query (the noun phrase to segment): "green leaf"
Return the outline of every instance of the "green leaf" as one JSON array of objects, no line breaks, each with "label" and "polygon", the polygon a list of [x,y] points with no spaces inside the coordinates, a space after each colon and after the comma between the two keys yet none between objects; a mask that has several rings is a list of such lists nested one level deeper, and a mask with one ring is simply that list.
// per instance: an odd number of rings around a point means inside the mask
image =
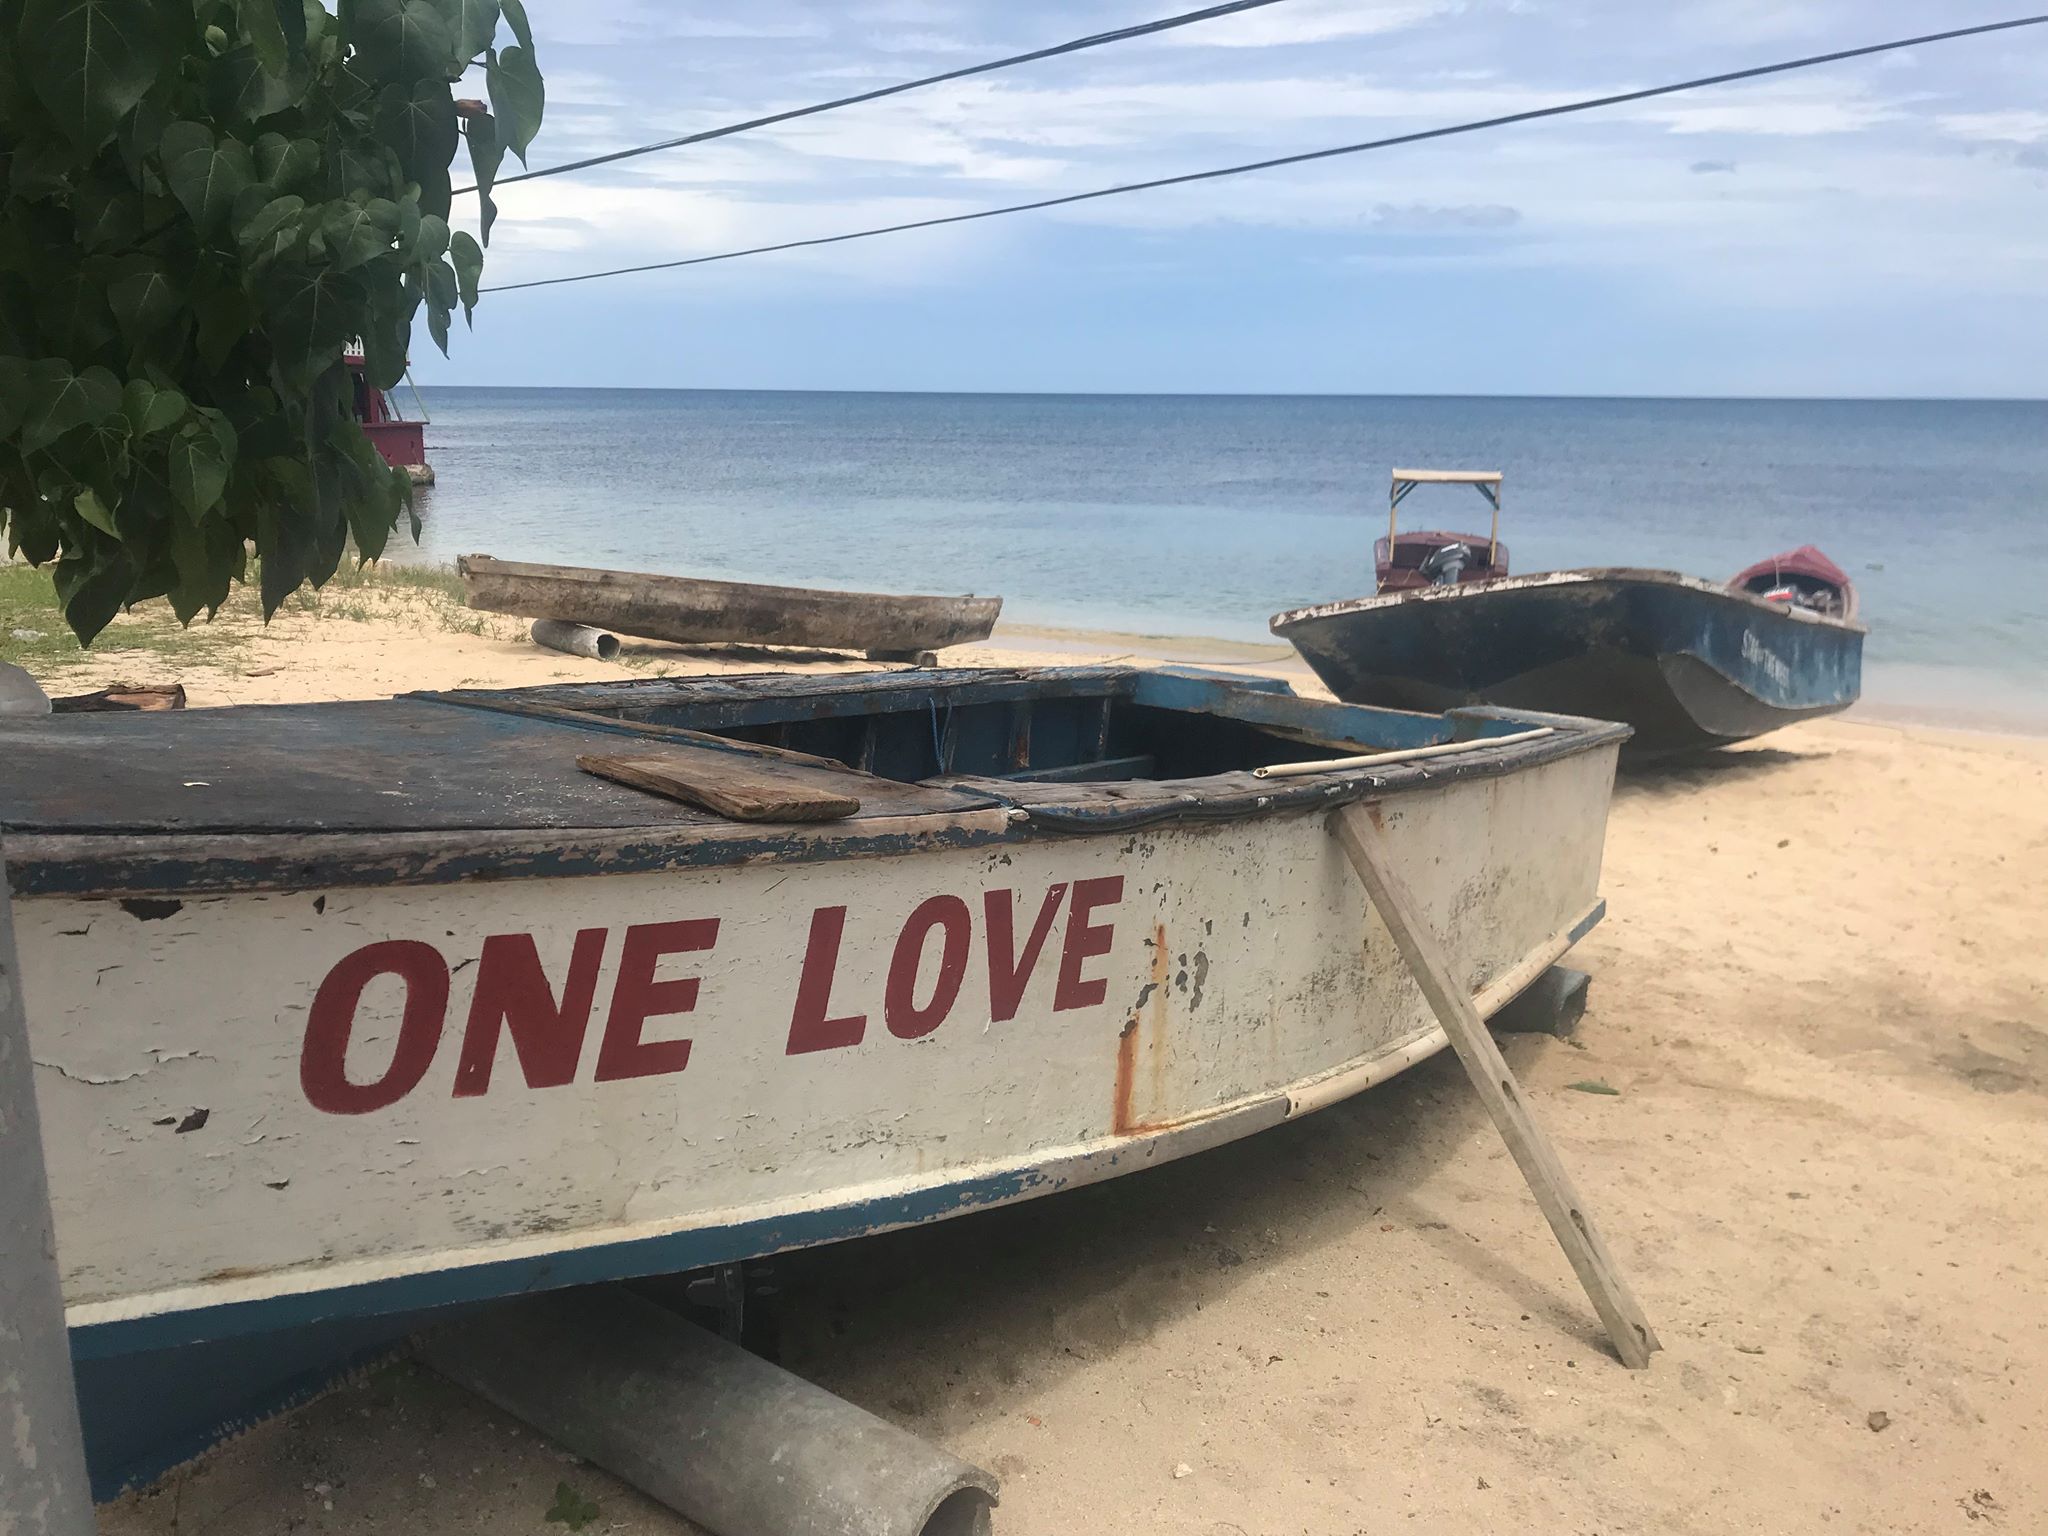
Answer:
[{"label": "green leaf", "polygon": [[408,196],[396,203],[397,215],[395,232],[398,254],[408,264],[415,259],[422,228],[422,215],[416,200]]},{"label": "green leaf", "polygon": [[[236,9],[241,28],[266,70],[282,80],[294,56],[284,29],[283,6],[276,0],[236,0]],[[301,38],[303,42],[303,11],[294,0],[290,8],[298,15]]]},{"label": "green leaf", "polygon": [[260,177],[275,193],[282,194],[301,187],[319,169],[321,154],[318,142],[305,138],[292,138],[274,132],[261,135],[256,145],[255,159]]},{"label": "green leaf", "polygon": [[469,119],[466,129],[472,167],[481,209],[481,231],[483,243],[488,245],[491,228],[498,210],[490,194],[503,159],[504,147],[499,137],[496,119],[489,114]]},{"label": "green leaf", "polygon": [[459,285],[455,271],[446,260],[438,259],[426,264],[425,270],[427,281],[426,290],[429,303],[452,311],[458,299]]},{"label": "green leaf", "polygon": [[129,246],[140,235],[142,224],[142,198],[140,193],[118,177],[98,176],[78,186],[73,194],[73,209],[79,240],[88,250],[106,251]]},{"label": "green leaf", "polygon": [[1605,1096],[1620,1096],[1620,1091],[1602,1080],[1585,1080],[1571,1083],[1566,1085],[1568,1089],[1594,1095]]},{"label": "green leaf", "polygon": [[68,359],[49,358],[28,365],[20,445],[25,454],[45,448],[68,431],[103,420],[121,407],[121,384],[107,368],[95,366],[75,374]]},{"label": "green leaf", "polygon": [[455,38],[434,0],[358,0],[344,11],[344,35],[355,46],[370,77],[389,79],[449,78],[454,60]]},{"label": "green leaf", "polygon": [[20,64],[40,100],[62,128],[82,149],[96,149],[154,84],[166,61],[167,49],[155,0],[22,0],[19,24]]},{"label": "green leaf", "polygon": [[564,1524],[571,1532],[579,1532],[600,1518],[602,1511],[598,1504],[584,1497],[565,1480],[558,1483],[554,1501],[544,1516],[546,1522]]},{"label": "green leaf", "polygon": [[79,493],[73,500],[73,506],[78,515],[93,526],[110,535],[118,537],[119,532],[114,523],[113,517],[93,490],[87,489]]},{"label": "green leaf", "polygon": [[220,412],[202,409],[201,420],[188,423],[173,439],[170,455],[170,482],[173,495],[190,518],[197,523],[222,499],[235,453],[235,432]]},{"label": "green leaf", "polygon": [[122,259],[118,268],[121,275],[107,287],[107,299],[124,337],[132,348],[136,348],[182,312],[185,297],[162,265],[149,257],[137,255]]},{"label": "green leaf", "polygon": [[304,199],[295,194],[271,199],[263,203],[236,232],[237,241],[246,254],[255,252],[272,240],[286,225],[295,222],[306,206]]},{"label": "green leaf", "polygon": [[450,230],[444,218],[431,214],[425,214],[420,217],[418,243],[414,253],[417,260],[427,262],[439,258],[448,251],[450,240]]},{"label": "green leaf", "polygon": [[169,187],[203,234],[211,234],[229,213],[236,196],[256,178],[249,151],[233,137],[217,140],[203,124],[179,120],[165,129],[159,149]]},{"label": "green leaf", "polygon": [[245,296],[237,288],[221,288],[201,298],[196,307],[198,326],[197,343],[201,362],[209,372],[220,371],[236,346],[252,329],[257,317]]},{"label": "green leaf", "polygon": [[12,436],[20,424],[28,405],[30,368],[25,359],[12,356],[0,356],[0,440]]},{"label": "green leaf", "polygon": [[128,554],[117,544],[98,542],[91,557],[68,557],[58,564],[54,582],[65,618],[83,645],[90,644],[119,611],[135,577],[135,567]]},{"label": "green leaf", "polygon": [[516,46],[495,54],[486,66],[486,84],[503,143],[526,164],[526,149],[541,126],[545,101],[544,83],[529,49]]},{"label": "green leaf", "polygon": [[353,420],[338,420],[328,434],[328,445],[336,454],[344,471],[341,505],[349,533],[363,559],[372,561],[380,557],[407,499],[400,487],[405,484],[402,474],[387,466]]},{"label": "green leaf", "polygon": [[71,189],[76,170],[77,153],[67,141],[48,136],[14,146],[7,163],[8,189],[15,198],[36,200],[60,197]]},{"label": "green leaf", "polygon": [[279,24],[284,34],[288,51],[294,58],[304,54],[309,44],[309,6],[319,10],[322,22],[326,22],[327,14],[323,7],[318,6],[317,0],[272,0]]},{"label": "green leaf", "polygon": [[293,104],[293,94],[286,80],[265,67],[253,46],[245,45],[229,51],[214,61],[209,71],[208,102],[217,118],[237,123],[252,123],[285,110]]},{"label": "green leaf", "polygon": [[[348,271],[390,252],[392,239],[392,230],[369,206],[349,203],[333,205],[322,227],[330,260],[336,271]],[[395,205],[381,199],[376,201],[395,215]]]},{"label": "green leaf", "polygon": [[34,295],[36,313],[44,339],[52,351],[60,350],[79,360],[85,359],[113,340],[117,329],[106,300],[107,263],[100,258],[87,267],[66,271],[42,283]]},{"label": "green leaf", "polygon": [[407,365],[410,340],[410,321],[405,309],[394,309],[378,316],[377,322],[366,328],[363,336],[366,374],[373,385],[381,389],[392,389],[403,376]]},{"label": "green leaf", "polygon": [[278,272],[264,286],[264,303],[270,319],[266,329],[281,364],[300,376],[325,366],[359,327],[360,288],[347,276],[328,269],[295,268]]},{"label": "green leaf", "polygon": [[183,393],[171,388],[159,388],[146,379],[136,378],[128,381],[122,392],[122,410],[134,438],[150,436],[167,429],[182,419],[189,406]]},{"label": "green leaf", "polygon": [[474,60],[490,46],[496,34],[500,11],[499,0],[446,0],[455,22],[455,49],[457,57],[464,64]]},{"label": "green leaf", "polygon": [[519,45],[530,53],[534,51],[533,38],[523,0],[502,0],[502,9],[505,20],[509,23]]},{"label": "green leaf", "polygon": [[377,97],[375,121],[378,138],[393,148],[409,178],[421,182],[426,174],[445,173],[458,141],[457,117],[451,89],[445,80],[419,80],[411,83],[386,86]]},{"label": "green leaf", "polygon": [[130,183],[141,188],[155,181],[145,170],[145,160],[158,151],[162,133],[172,119],[167,111],[157,100],[145,98],[121,124],[115,139]]},{"label": "green leaf", "polygon": [[460,298],[464,309],[466,323],[473,325],[473,309],[478,297],[478,282],[484,262],[483,254],[475,239],[465,231],[456,231],[451,238],[450,255],[458,283]]}]

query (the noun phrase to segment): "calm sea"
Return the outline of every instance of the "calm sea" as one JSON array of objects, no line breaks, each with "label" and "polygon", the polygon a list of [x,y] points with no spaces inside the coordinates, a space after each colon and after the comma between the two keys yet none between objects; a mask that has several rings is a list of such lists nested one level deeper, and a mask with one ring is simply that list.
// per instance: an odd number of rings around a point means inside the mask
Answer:
[{"label": "calm sea", "polygon": [[[510,558],[879,590],[1001,593],[1013,621],[1256,640],[1279,609],[1366,592],[1392,465],[1501,469],[1506,475],[1503,534],[1517,572],[1581,565],[1644,565],[1716,578],[1801,542],[1818,544],[1857,580],[1870,627],[1868,695],[1876,701],[1957,706],[2048,721],[2048,402],[1754,401],[1352,397],[1048,396],[438,388],[425,392],[438,485],[422,496],[424,559],[479,551]],[[1487,510],[1475,491],[1421,489],[1403,507],[1408,524],[1485,531]]]}]

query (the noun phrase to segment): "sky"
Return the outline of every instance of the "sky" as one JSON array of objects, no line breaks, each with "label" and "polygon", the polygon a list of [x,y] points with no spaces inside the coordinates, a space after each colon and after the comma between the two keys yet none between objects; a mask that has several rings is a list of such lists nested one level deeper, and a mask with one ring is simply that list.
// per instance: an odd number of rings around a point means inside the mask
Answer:
[{"label": "sky", "polygon": [[[1055,210],[715,265],[487,296],[443,360],[419,327],[413,360],[420,383],[723,388],[1271,393],[2042,397],[2048,390],[2048,36],[2046,26],[1487,133]],[[486,286],[905,221],[1334,145],[2021,13],[2017,0],[1286,0],[1263,10],[693,147],[501,189]],[[549,106],[528,161],[537,168],[1191,9],[1186,0],[528,0]]]}]

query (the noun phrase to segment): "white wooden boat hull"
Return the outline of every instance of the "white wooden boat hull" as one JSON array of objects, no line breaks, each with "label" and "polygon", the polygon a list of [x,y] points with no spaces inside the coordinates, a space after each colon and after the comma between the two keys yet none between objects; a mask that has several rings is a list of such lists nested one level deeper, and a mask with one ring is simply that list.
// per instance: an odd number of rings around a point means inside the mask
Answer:
[{"label": "white wooden boat hull", "polygon": [[[1237,1137],[1346,1096],[1435,1051],[1443,1040],[1317,812],[851,859],[588,877],[198,896],[170,904],[31,894],[15,904],[65,1291],[76,1338],[112,1351],[356,1311],[397,1311],[541,1284],[688,1268],[971,1210],[1109,1176]],[[1593,922],[1616,741],[1508,773],[1407,790],[1379,805],[1395,853],[1485,1009],[1507,1001]]]}]

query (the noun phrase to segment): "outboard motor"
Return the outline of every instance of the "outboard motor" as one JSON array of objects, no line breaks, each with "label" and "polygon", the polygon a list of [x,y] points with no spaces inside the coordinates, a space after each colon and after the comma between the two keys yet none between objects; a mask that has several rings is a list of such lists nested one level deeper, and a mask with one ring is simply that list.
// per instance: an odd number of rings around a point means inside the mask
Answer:
[{"label": "outboard motor", "polygon": [[1432,585],[1456,585],[1461,581],[1465,568],[1473,561],[1473,552],[1469,544],[1459,541],[1440,546],[1429,554],[1418,566],[1419,573]]}]

